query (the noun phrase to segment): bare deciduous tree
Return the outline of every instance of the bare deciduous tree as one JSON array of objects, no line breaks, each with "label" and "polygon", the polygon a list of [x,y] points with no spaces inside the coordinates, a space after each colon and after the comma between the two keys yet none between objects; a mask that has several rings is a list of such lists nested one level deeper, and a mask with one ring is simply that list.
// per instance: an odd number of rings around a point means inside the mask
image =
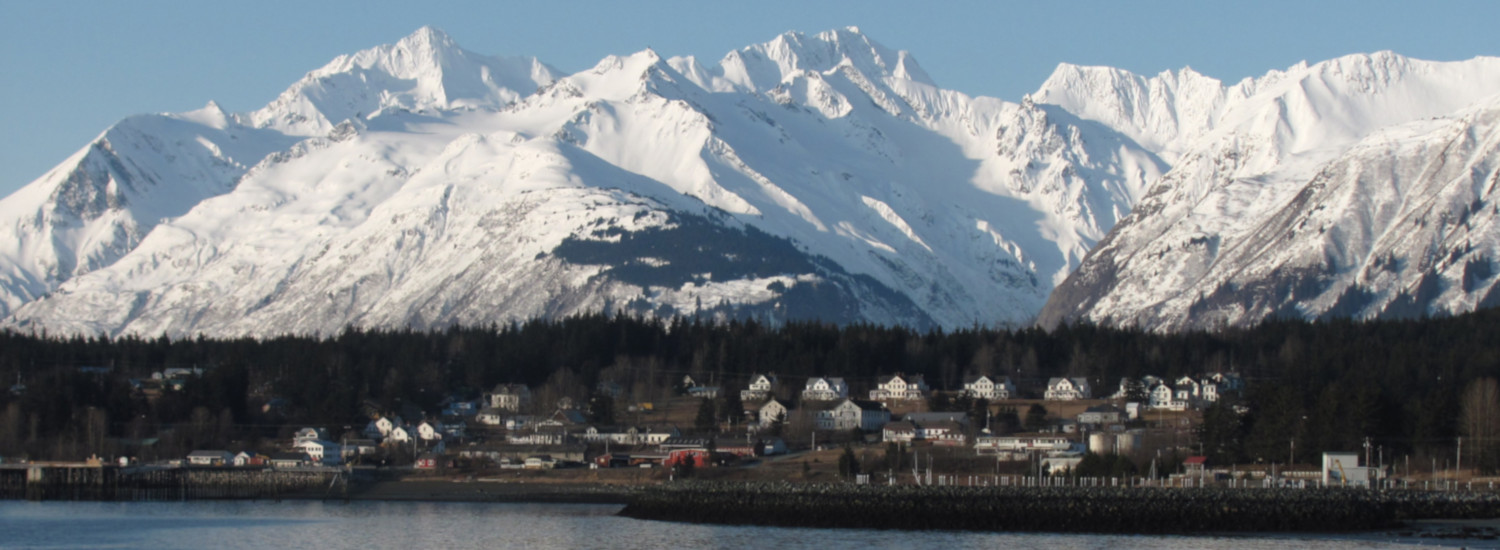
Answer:
[{"label": "bare deciduous tree", "polygon": [[1500,384],[1493,378],[1482,378],[1471,383],[1465,391],[1461,401],[1460,428],[1466,439],[1463,445],[1465,462],[1474,466],[1482,473],[1491,473],[1500,468]]}]

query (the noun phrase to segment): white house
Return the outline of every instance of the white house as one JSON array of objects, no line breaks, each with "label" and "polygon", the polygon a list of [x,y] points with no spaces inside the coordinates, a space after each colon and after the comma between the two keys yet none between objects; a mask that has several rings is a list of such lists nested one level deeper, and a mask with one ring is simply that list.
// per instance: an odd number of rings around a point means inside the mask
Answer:
[{"label": "white house", "polygon": [[477,423],[488,426],[497,426],[503,423],[506,413],[504,410],[492,407],[486,407],[479,412],[475,417]]},{"label": "white house", "polygon": [[1091,395],[1091,389],[1086,379],[1080,377],[1068,378],[1054,377],[1049,380],[1044,396],[1045,400],[1072,400],[1089,399]]},{"label": "white house", "polygon": [[590,426],[576,435],[579,440],[590,443],[609,443],[619,445],[639,445],[647,443],[646,435],[651,432],[648,428],[628,427],[623,428]]},{"label": "white house", "polygon": [[769,427],[779,418],[784,422],[790,420],[790,409],[785,402],[778,399],[772,398],[757,406],[754,411],[755,417],[755,421],[760,428],[765,428]]},{"label": "white house", "polygon": [[531,393],[528,386],[522,384],[499,384],[487,395],[489,407],[512,411],[518,411],[531,401]]},{"label": "white house", "polygon": [[391,444],[410,444],[418,439],[415,428],[408,426],[397,426],[391,430],[390,434],[384,441],[384,443]]},{"label": "white house", "polygon": [[1182,411],[1187,409],[1187,402],[1176,398],[1176,394],[1173,389],[1164,383],[1159,383],[1153,387],[1149,393],[1147,408],[1154,410],[1161,410]]},{"label": "white house", "polygon": [[964,391],[967,396],[973,399],[985,399],[990,401],[1011,399],[1015,394],[1015,387],[1008,377],[992,377],[984,375],[966,377],[964,383]]},{"label": "white house", "polygon": [[343,453],[340,445],[329,441],[317,440],[307,440],[295,443],[294,448],[304,453],[310,457],[312,461],[325,464],[341,464]]},{"label": "white house", "polygon": [[444,428],[443,424],[436,422],[423,422],[417,426],[417,436],[423,441],[429,442],[440,441],[444,438]]},{"label": "white house", "polygon": [[761,401],[772,397],[772,393],[776,382],[776,378],[774,374],[767,375],[763,374],[759,374],[752,377],[751,381],[746,390],[741,391],[741,402]]},{"label": "white house", "polygon": [[1183,376],[1176,381],[1174,385],[1174,392],[1177,400],[1190,404],[1196,403],[1199,400],[1201,388],[1196,380],[1189,376]]},{"label": "white house", "polygon": [[814,414],[815,426],[821,430],[847,430],[858,429],[869,432],[878,431],[882,426],[890,421],[890,412],[879,402],[844,399],[834,404],[819,408]]},{"label": "white house", "polygon": [[256,454],[256,453],[249,451],[243,451],[233,456],[231,463],[235,466],[241,466],[239,467],[254,465],[262,463],[265,461],[265,457]]},{"label": "white house", "polygon": [[1200,401],[1206,403],[1214,403],[1218,401],[1220,396],[1219,388],[1219,384],[1211,379],[1204,379],[1200,384]]},{"label": "white house", "polygon": [[830,378],[817,377],[809,379],[802,393],[802,401],[831,401],[848,398],[848,387],[843,378],[832,377]]},{"label": "white house", "polygon": [[870,391],[870,398],[877,401],[892,400],[921,400],[929,389],[921,375],[906,376],[901,374],[890,376],[882,376],[877,381],[877,388]]}]

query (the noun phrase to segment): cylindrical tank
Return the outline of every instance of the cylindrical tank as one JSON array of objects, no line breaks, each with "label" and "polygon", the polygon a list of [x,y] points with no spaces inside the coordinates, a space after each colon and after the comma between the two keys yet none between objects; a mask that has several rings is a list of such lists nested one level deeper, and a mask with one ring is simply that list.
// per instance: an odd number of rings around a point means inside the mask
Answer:
[{"label": "cylindrical tank", "polygon": [[1128,455],[1133,453],[1140,447],[1140,433],[1122,433],[1116,435],[1116,443],[1115,441],[1116,452],[1121,455]]},{"label": "cylindrical tank", "polygon": [[1088,443],[1088,448],[1090,452],[1100,455],[1109,454],[1114,451],[1114,441],[1110,434],[1102,433],[1089,434]]}]

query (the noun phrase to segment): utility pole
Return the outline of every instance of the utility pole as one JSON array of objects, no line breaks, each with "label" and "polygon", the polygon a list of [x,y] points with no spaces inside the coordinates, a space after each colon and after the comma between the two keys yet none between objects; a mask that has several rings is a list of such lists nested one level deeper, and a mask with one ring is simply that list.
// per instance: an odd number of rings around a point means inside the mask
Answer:
[{"label": "utility pole", "polygon": [[1457,437],[1457,457],[1455,471],[1461,474],[1462,469],[1461,465],[1462,453],[1462,437]]}]

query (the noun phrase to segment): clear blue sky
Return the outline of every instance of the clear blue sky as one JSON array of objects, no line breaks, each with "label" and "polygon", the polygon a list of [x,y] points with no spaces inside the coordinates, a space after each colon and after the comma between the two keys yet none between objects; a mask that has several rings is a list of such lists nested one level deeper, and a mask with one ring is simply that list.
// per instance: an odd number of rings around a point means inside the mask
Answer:
[{"label": "clear blue sky", "polygon": [[1015,101],[1037,87],[1059,62],[1116,66],[1146,75],[1186,66],[1229,82],[1307,60],[1314,62],[1351,53],[1388,50],[1423,59],[1450,60],[1500,55],[1500,1],[1387,2],[1383,1],[1204,2],[798,1],[631,1],[427,2],[263,1],[251,2],[0,0],[0,194],[7,194],[44,173],[120,118],[137,113],[190,111],[213,99],[230,111],[243,112],[263,106],[294,81],[338,55],[396,41],[422,25],[435,25],[472,52],[499,55],[534,55],[564,71],[585,70],[606,54],[627,54],[649,47],[666,56],[694,55],[709,64],[731,50],[770,39],[787,30],[814,32],[853,24],[888,47],[910,51],[942,87]]}]

